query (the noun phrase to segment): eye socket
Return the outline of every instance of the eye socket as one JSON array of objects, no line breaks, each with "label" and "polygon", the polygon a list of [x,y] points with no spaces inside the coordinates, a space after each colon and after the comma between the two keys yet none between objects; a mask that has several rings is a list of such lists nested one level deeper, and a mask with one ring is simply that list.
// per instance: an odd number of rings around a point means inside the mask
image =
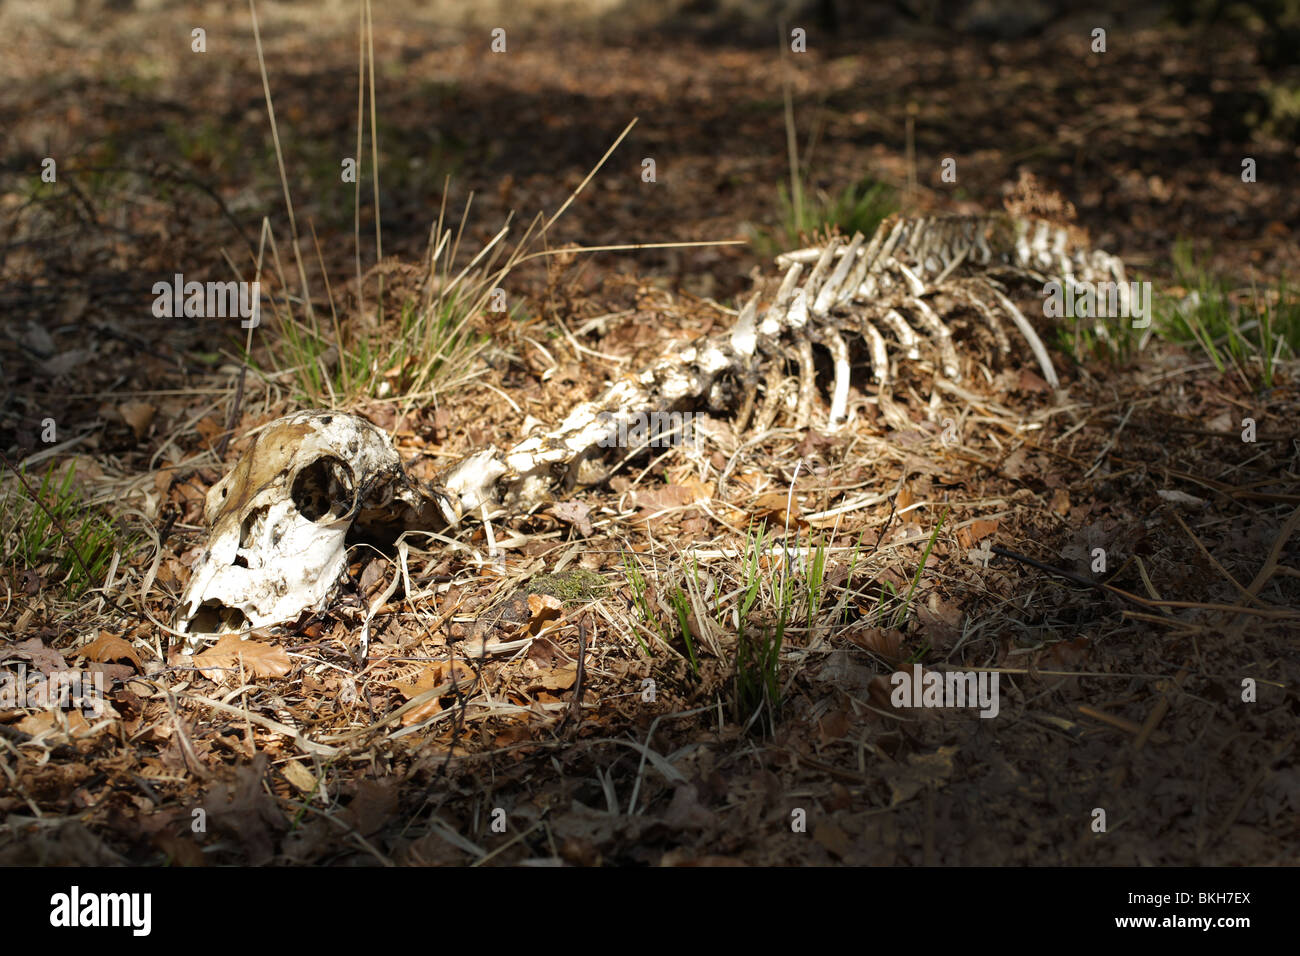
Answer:
[{"label": "eye socket", "polygon": [[322,456],[300,470],[294,478],[290,491],[290,495],[298,511],[310,521],[317,522],[327,517],[337,518],[347,514],[352,510],[354,498],[354,483],[351,468],[341,459],[331,456]]}]

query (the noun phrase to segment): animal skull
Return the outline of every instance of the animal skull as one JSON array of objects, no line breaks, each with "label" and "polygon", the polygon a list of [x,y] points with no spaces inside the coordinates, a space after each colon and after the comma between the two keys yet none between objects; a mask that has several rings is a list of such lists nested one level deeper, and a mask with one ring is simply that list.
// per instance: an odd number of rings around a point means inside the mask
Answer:
[{"label": "animal skull", "polygon": [[208,491],[204,514],[210,530],[209,543],[196,563],[177,615],[177,629],[190,635],[187,648],[195,651],[203,636],[291,620],[307,609],[321,606],[347,565],[345,539],[354,526],[360,535],[390,540],[403,530],[436,530],[455,524],[460,515],[448,495],[424,492],[406,474],[401,461],[384,432],[363,418],[324,410],[310,410],[277,419],[258,434],[230,473]]}]

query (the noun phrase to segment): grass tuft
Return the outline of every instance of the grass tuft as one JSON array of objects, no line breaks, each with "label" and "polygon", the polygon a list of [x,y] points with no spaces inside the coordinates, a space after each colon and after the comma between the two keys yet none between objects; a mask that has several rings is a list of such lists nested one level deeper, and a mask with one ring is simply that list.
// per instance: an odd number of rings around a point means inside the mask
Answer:
[{"label": "grass tuft", "polygon": [[1198,347],[1221,373],[1234,372],[1250,390],[1271,389],[1275,386],[1278,363],[1295,359],[1300,349],[1300,300],[1284,281],[1263,291],[1252,285],[1248,290],[1237,289],[1225,278],[1212,274],[1197,262],[1189,243],[1176,243],[1173,258],[1178,284],[1188,291],[1180,299],[1164,298],[1159,318],[1162,333],[1171,340]]},{"label": "grass tuft", "polygon": [[[60,477],[58,465],[51,462],[35,492],[39,502],[33,499],[21,482],[11,482],[0,498],[0,548],[4,565],[19,573],[29,570],[51,571],[63,577],[63,583],[75,598],[100,581],[116,550],[128,550],[134,542],[122,540],[118,528],[98,509],[88,508],[74,482],[76,465],[70,462]],[[25,468],[19,472],[27,482]]]}]

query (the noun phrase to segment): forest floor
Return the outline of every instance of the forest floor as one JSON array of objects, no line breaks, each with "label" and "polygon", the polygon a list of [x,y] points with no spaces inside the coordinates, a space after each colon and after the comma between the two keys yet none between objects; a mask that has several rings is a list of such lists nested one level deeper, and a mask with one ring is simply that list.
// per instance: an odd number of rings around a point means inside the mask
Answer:
[{"label": "forest floor", "polygon": [[[0,863],[265,864],[1263,864],[1295,861],[1300,843],[1300,772],[1295,767],[1300,671],[1300,401],[1296,373],[1300,151],[1252,112],[1262,80],[1252,35],[1221,29],[1208,37],[1135,15],[1110,27],[1106,54],[1090,51],[1092,24],[1065,18],[1033,38],[988,39],[889,18],[808,27],[808,53],[782,55],[772,34],[698,14],[651,18],[643,5],[519,6],[530,13],[455,19],[423,4],[377,4],[372,31],[382,257],[378,267],[370,140],[362,149],[358,242],[343,160],[357,155],[358,23],[350,5],[258,4],[260,37],[301,254],[300,282],[251,19],[243,7],[97,14],[93,25],[12,1],[0,9],[0,224],[0,451],[27,476],[0,475],[0,674],[48,682],[58,674],[101,675],[106,701],[96,716],[0,697]],[[415,475],[428,481],[472,449],[519,441],[528,417],[545,422],[681,340],[725,329],[754,272],[801,239],[781,196],[790,188],[785,91],[789,89],[809,205],[844,213],[843,192],[876,183],[907,213],[996,211],[1023,169],[1070,200],[1095,245],[1117,255],[1168,304],[1219,294],[1236,328],[1207,349],[1168,318],[1151,335],[1109,347],[1062,333],[1050,343],[1064,386],[1055,393],[1015,355],[953,395],[911,370],[902,393],[907,429],[864,410],[841,431],[776,429],[752,445],[711,417],[704,450],[658,450],[548,509],[463,528],[459,549],[433,539],[408,542],[408,582],[378,604],[366,660],[357,648],[362,621],[397,573],[394,551],[356,546],[342,590],[323,612],[253,636],[244,655],[184,655],[169,626],[205,537],[204,499],[261,425],[299,408],[335,403],[384,427]],[[400,343],[440,208],[454,229],[472,193],[458,268],[512,219],[512,237],[561,207],[634,117],[633,130],[534,248],[743,240],[736,244],[536,257],[509,273],[509,312],[470,315],[465,339],[414,388],[425,354],[372,365],[362,388],[335,347],[323,378],[292,369],[281,316],[312,305],[327,343]],[[156,317],[154,282],[249,277],[257,264],[276,309],[255,332],[249,368],[236,321]],[[894,707],[889,675],[914,667],[998,674],[999,710]],[[1272,339],[1242,319],[1262,300],[1279,320]],[[495,26],[506,28],[506,53],[490,51]]]}]

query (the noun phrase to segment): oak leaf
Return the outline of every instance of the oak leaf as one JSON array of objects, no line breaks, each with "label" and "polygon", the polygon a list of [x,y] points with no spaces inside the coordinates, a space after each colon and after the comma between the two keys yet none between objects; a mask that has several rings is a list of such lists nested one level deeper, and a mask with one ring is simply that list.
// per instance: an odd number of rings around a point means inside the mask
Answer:
[{"label": "oak leaf", "polygon": [[236,634],[228,634],[221,637],[216,645],[195,656],[194,661],[204,676],[219,682],[233,672],[238,673],[241,663],[246,671],[257,677],[282,677],[288,674],[292,666],[287,652],[281,647],[250,640],[243,640]]},{"label": "oak leaf", "polygon": [[102,629],[99,635],[94,641],[77,649],[77,653],[92,661],[106,664],[125,659],[133,663],[137,671],[143,671],[143,665],[135,649],[129,642]]}]

